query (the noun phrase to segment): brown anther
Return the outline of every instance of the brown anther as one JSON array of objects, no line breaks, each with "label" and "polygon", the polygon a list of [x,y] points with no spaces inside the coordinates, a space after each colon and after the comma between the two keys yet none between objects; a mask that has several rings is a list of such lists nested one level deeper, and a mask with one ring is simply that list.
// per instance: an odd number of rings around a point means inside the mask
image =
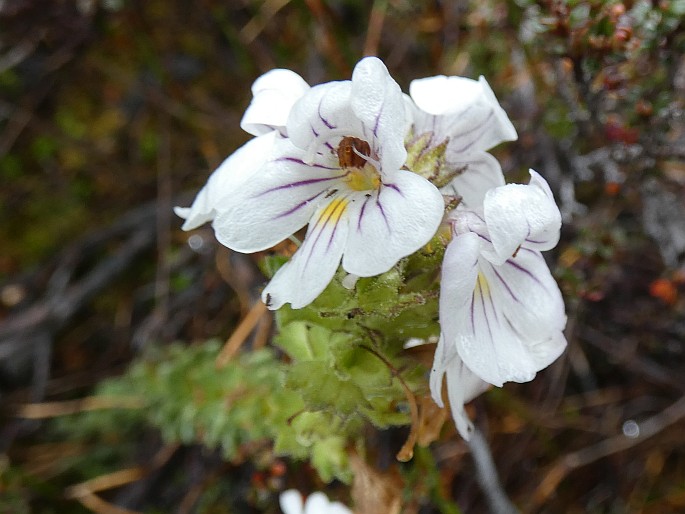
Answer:
[{"label": "brown anther", "polygon": [[369,156],[371,152],[368,142],[361,139],[349,136],[345,136],[340,141],[337,152],[339,163],[342,168],[363,168],[367,161],[363,156]]}]

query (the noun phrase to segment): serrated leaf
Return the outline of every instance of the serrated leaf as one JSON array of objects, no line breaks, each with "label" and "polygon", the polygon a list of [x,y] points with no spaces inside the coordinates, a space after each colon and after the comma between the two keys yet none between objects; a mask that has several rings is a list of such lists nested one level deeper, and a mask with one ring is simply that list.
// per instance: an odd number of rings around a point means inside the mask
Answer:
[{"label": "serrated leaf", "polygon": [[348,416],[357,412],[359,407],[367,404],[366,399],[359,387],[350,381],[342,380],[334,373],[327,363],[318,361],[293,363],[286,375],[286,387],[300,393],[307,408],[313,410],[333,409],[342,416]]},{"label": "serrated leaf", "polygon": [[382,360],[368,350],[359,346],[353,345],[347,345],[334,348],[335,361],[336,371],[339,376],[352,382],[365,391],[369,389],[392,386],[392,372]]}]

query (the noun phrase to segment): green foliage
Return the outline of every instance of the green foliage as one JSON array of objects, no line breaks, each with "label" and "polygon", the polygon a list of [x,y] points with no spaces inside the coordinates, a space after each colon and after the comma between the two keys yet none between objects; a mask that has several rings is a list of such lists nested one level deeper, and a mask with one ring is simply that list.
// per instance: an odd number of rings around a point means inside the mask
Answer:
[{"label": "green foliage", "polygon": [[[295,432],[282,431],[277,439],[276,450],[298,457],[305,455],[302,447],[310,447],[309,455],[314,466],[325,481],[335,476],[347,482],[350,472],[335,473],[346,467],[348,446],[362,446],[362,430],[367,422],[379,428],[410,424],[406,387],[414,393],[425,391],[425,371],[418,363],[404,356],[404,343],[411,337],[426,338],[437,334],[437,266],[442,253],[442,244],[438,240],[381,276],[359,279],[352,290],[342,285],[344,274],[341,270],[324,292],[309,306],[296,310],[284,306],[277,312],[278,334],[274,341],[293,362],[284,371],[286,388],[298,394],[303,403],[303,410],[293,418],[289,428]],[[283,261],[279,258],[269,258],[262,267],[273,273]]]},{"label": "green foliage", "polygon": [[[215,363],[220,346],[216,340],[189,347],[178,345],[156,350],[134,364],[126,375],[102,383],[95,394],[101,398],[140,399],[145,407],[141,409],[88,412],[64,418],[57,422],[57,432],[83,441],[109,433],[114,425],[124,433],[131,433],[145,421],[159,428],[166,441],[190,444],[202,444],[210,448],[220,448],[226,460],[234,460],[257,447],[268,447],[273,440],[276,453],[310,461],[325,482],[337,478],[347,481],[351,479],[346,454],[349,438],[360,433],[361,425],[358,419],[343,420],[344,415],[352,416],[363,393],[350,381],[339,379],[322,369],[306,369],[305,362],[292,367],[292,373],[285,373],[285,367],[270,348],[243,353],[224,367],[218,369]],[[314,395],[307,386],[308,376],[317,372],[332,379],[327,388]],[[339,411],[317,412],[317,408],[334,406]],[[109,461],[104,454],[100,462]]]},{"label": "green foliage", "polygon": [[272,434],[270,426],[280,424],[299,407],[296,397],[280,388],[279,366],[272,353],[268,351],[251,352],[240,356],[238,360],[218,370],[214,362],[219,348],[218,342],[214,341],[191,347],[173,346],[155,359],[138,362],[131,370],[129,376],[138,392],[144,392],[149,405],[149,419],[162,430],[165,439],[191,443],[199,442],[211,448],[220,447],[227,458],[233,458],[241,446],[247,443],[270,438]]}]

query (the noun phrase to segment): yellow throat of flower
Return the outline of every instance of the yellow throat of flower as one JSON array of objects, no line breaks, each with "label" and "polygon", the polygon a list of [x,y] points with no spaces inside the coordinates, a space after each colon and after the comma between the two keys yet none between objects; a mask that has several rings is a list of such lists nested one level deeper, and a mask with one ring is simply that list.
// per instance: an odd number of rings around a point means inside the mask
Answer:
[{"label": "yellow throat of flower", "polygon": [[367,163],[363,168],[353,168],[347,169],[347,173],[344,180],[350,188],[355,191],[377,190],[381,183],[380,176],[378,172],[373,165]]}]

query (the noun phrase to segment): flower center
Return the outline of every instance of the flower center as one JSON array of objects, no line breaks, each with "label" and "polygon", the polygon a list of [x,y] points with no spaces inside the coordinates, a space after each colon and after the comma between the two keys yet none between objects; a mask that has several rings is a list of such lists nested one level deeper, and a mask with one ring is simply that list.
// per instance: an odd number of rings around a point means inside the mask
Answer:
[{"label": "flower center", "polygon": [[380,186],[381,182],[380,174],[376,168],[371,162],[375,162],[370,157],[371,150],[368,142],[358,138],[347,136],[342,138],[338,146],[337,153],[340,166],[347,172],[343,179],[352,190],[357,191],[363,191],[376,189]]}]

